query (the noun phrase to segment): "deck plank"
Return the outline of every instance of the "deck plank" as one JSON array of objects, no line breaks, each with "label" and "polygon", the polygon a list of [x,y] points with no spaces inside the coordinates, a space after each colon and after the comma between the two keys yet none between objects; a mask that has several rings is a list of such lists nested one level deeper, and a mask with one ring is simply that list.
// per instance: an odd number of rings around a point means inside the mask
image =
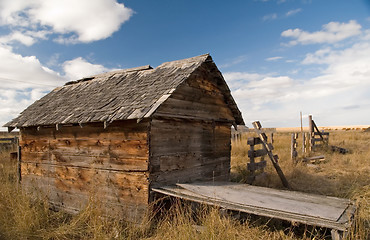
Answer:
[{"label": "deck plank", "polygon": [[[182,198],[188,200],[224,207],[232,210],[236,210],[258,215],[282,219],[290,221],[336,229],[344,231],[350,226],[350,220],[355,209],[353,202],[347,199],[323,196],[292,191],[280,190],[243,184],[227,182],[197,182],[199,183],[179,184],[176,186],[166,186],[152,190],[168,195]],[[342,217],[349,214],[350,216]]]},{"label": "deck plank", "polygon": [[348,200],[323,196],[306,194],[290,191],[285,191],[267,188],[263,188],[249,185],[239,184],[227,184],[220,182],[211,183],[182,184],[177,185],[198,194],[208,197],[236,203],[240,204],[260,207],[273,209],[278,211],[291,212],[309,216],[322,218],[335,221],[342,215],[343,211],[347,206],[349,202]]}]

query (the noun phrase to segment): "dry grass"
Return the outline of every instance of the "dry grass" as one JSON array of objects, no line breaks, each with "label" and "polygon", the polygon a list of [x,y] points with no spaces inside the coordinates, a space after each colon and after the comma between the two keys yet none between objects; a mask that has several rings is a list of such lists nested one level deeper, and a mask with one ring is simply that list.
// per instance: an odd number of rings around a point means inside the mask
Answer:
[{"label": "dry grass", "polygon": [[[345,155],[324,150],[310,155],[325,155],[326,161],[313,167],[308,167],[304,164],[294,165],[290,159],[290,145],[291,133],[276,133],[274,136],[274,153],[279,155],[279,163],[289,182],[292,188],[297,191],[333,196],[355,200],[358,207],[354,228],[351,232],[349,238],[352,239],[370,239],[370,233],[370,133],[357,131],[334,131],[330,133],[330,144],[333,145],[350,149],[350,153]],[[237,142],[233,144],[232,155],[232,175],[235,181],[247,182],[248,173],[245,169],[247,159],[246,139],[253,136],[252,132],[247,134],[241,142]],[[257,185],[275,188],[282,188],[282,185],[272,165],[268,163],[267,170],[268,174],[266,178],[256,183]],[[301,149],[301,142],[298,142],[299,157],[303,156]]]},{"label": "dry grass", "polygon": [[[318,229],[292,226],[287,223],[251,217],[245,221],[241,222],[229,216],[225,217],[215,208],[201,207],[196,210],[191,205],[180,202],[176,203],[163,215],[140,226],[128,223],[118,218],[114,219],[103,217],[99,201],[92,197],[86,208],[77,215],[51,211],[47,202],[42,196],[33,197],[19,190],[16,181],[16,163],[9,160],[7,152],[1,156],[0,169],[0,239],[313,239],[323,239],[327,235]],[[312,193],[349,198],[356,201],[359,208],[355,218],[355,223],[347,239],[369,239],[370,229],[370,156],[370,133],[351,131],[336,131],[331,133],[330,139],[331,144],[348,148],[352,150],[350,154],[345,155],[328,152],[324,152],[327,161],[314,168],[309,168],[303,164],[293,165],[290,160],[290,133],[279,133],[275,134],[274,152],[280,156],[280,165],[294,190]],[[234,181],[246,181],[248,174],[245,170],[248,149],[245,137],[242,142],[234,142],[232,146],[232,176]],[[267,178],[262,181],[257,182],[258,185],[276,188],[282,188],[280,181],[269,161],[267,171]]]}]

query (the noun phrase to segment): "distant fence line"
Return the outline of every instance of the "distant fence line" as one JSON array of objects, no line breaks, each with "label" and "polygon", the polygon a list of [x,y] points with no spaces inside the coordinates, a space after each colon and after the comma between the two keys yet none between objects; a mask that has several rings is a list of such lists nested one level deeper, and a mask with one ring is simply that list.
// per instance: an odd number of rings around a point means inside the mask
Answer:
[{"label": "distant fence line", "polygon": [[[242,141],[240,140],[244,137],[242,136],[249,133],[254,133],[255,131],[254,129],[251,128],[239,130],[232,129],[231,134],[231,139],[235,141]],[[270,134],[271,136],[271,138],[276,131],[276,128],[262,128],[262,130],[266,133]]]}]

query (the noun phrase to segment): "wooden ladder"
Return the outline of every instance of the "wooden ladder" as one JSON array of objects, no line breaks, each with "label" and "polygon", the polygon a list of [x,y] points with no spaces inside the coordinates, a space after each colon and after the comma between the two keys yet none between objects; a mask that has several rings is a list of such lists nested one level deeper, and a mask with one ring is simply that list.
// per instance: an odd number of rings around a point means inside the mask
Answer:
[{"label": "wooden ladder", "polygon": [[288,182],[278,163],[278,156],[273,154],[272,152],[273,148],[273,146],[271,143],[267,143],[267,137],[265,133],[263,132],[262,127],[259,121],[256,121],[252,123],[252,124],[262,143],[262,144],[268,155],[281,180],[284,187],[288,188],[289,189],[290,187]]},{"label": "wooden ladder", "polygon": [[[264,156],[267,155],[267,151],[264,148],[260,149],[255,149],[256,146],[261,145],[262,145],[262,140],[258,137],[252,137],[248,138],[247,143],[250,147],[250,150],[248,151],[249,163],[247,163],[247,168],[250,173],[250,175],[248,179],[248,184],[252,184],[256,178],[257,176],[256,170],[257,171],[259,171],[261,175],[262,174],[264,173],[264,169],[266,166],[266,161],[264,160]],[[259,158],[260,156],[261,160],[257,162],[255,158]]]}]

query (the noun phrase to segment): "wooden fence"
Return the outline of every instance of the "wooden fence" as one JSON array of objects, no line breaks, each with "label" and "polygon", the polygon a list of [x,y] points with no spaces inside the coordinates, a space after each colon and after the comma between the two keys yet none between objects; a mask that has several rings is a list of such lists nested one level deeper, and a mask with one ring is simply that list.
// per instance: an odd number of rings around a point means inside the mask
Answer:
[{"label": "wooden fence", "polygon": [[1,138],[0,139],[0,152],[15,152],[17,151],[18,143],[18,137],[3,137]]},{"label": "wooden fence", "polygon": [[[243,130],[237,129],[239,130],[232,129],[231,134],[231,140],[236,141],[242,141],[242,139],[246,139],[247,140],[251,133],[255,133],[255,130],[253,129],[248,128],[246,129],[241,129]],[[276,128],[263,128],[262,130],[268,135],[269,135],[270,142],[273,143],[274,141],[274,133],[276,132]]]}]

